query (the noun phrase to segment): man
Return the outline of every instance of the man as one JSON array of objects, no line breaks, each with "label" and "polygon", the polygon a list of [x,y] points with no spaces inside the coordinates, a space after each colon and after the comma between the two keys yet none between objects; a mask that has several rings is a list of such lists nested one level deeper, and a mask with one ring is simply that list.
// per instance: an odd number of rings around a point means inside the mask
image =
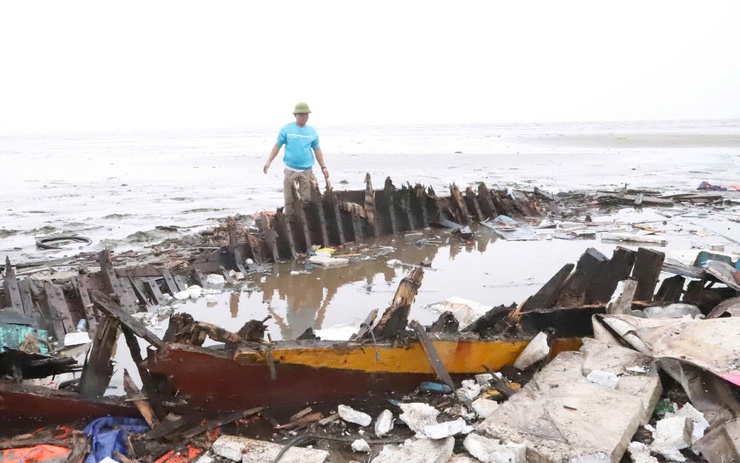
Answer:
[{"label": "man", "polygon": [[283,160],[285,164],[284,175],[284,184],[285,214],[293,214],[293,198],[291,188],[296,180],[299,185],[299,193],[302,200],[308,200],[310,193],[310,183],[316,181],[312,168],[317,160],[325,179],[330,176],[320,148],[318,134],[313,128],[307,125],[308,118],[311,111],[306,103],[301,102],[296,105],[293,113],[296,121],[285,125],[280,131],[275,145],[273,146],[262,172],[266,174],[272,162],[279,152],[282,146],[285,145]]}]

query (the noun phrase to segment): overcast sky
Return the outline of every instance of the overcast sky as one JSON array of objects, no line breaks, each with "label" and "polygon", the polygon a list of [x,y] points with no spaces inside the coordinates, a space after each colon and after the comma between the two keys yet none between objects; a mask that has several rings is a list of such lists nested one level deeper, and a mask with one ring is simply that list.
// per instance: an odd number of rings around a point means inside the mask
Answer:
[{"label": "overcast sky", "polygon": [[312,106],[314,125],[386,124],[405,123],[740,118],[740,7],[734,1],[439,1],[199,1],[68,1],[30,2],[18,1],[0,4],[0,133],[27,132],[273,126],[288,121],[295,102],[306,101]]}]

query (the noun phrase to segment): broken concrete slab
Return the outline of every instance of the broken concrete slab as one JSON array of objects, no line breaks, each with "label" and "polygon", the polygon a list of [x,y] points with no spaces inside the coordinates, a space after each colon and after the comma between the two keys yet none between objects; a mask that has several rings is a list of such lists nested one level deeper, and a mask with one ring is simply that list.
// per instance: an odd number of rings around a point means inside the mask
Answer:
[{"label": "broken concrete slab", "polygon": [[710,463],[722,463],[740,461],[740,417],[724,424],[708,433],[701,439],[695,443],[694,449],[700,452],[703,457]]},{"label": "broken concrete slab", "polygon": [[[273,461],[283,448],[283,445],[232,435],[221,435],[213,444],[211,451],[219,456],[235,461],[240,461],[243,463],[261,463],[267,461]],[[330,453],[324,450],[303,448],[299,447],[290,447],[280,459],[280,463],[323,463]]]},{"label": "broken concrete slab", "polygon": [[502,444],[499,440],[487,438],[478,434],[470,434],[465,439],[463,443],[464,448],[474,457],[484,463],[527,463],[526,450],[527,450],[525,445],[509,442]]},{"label": "broken concrete slab", "polygon": [[[611,339],[616,334],[638,351],[663,359],[673,359],[693,365],[719,376],[736,385],[740,385],[740,363],[737,356],[740,351],[740,339],[737,335],[740,331],[740,318],[735,317],[704,320],[662,319],[646,319],[625,315],[598,315],[593,318],[595,338],[600,340],[605,331],[611,332]],[[602,325],[604,329],[597,329],[597,324]]]},{"label": "broken concrete slab", "polygon": [[416,440],[410,439],[405,442],[401,445],[388,445],[384,446],[380,453],[372,461],[372,463],[396,463],[400,462],[409,463],[447,463],[452,455],[455,440],[452,436],[447,438],[438,440],[420,439]]},{"label": "broken concrete slab", "polygon": [[[659,378],[655,376],[621,376],[616,389],[609,389],[592,383],[586,379],[583,370],[587,354],[583,352],[563,352],[535,376],[522,390],[500,406],[477,429],[494,438],[526,444],[528,461],[555,462],[589,458],[598,461],[620,461],[638,427],[650,417],[662,390]],[[619,348],[611,353],[617,355],[620,349],[626,354],[622,369],[631,366],[633,361],[630,349]],[[587,350],[614,349],[603,344],[591,343]]]}]

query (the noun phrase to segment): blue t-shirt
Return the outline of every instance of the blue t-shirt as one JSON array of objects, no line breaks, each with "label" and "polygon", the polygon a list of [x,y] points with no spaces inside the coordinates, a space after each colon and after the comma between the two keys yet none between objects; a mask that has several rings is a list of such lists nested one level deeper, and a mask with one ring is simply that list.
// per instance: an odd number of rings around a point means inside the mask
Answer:
[{"label": "blue t-shirt", "polygon": [[285,145],[285,150],[283,159],[285,164],[290,168],[296,170],[306,170],[311,168],[315,161],[313,150],[319,149],[319,140],[317,132],[311,127],[307,125],[300,127],[294,122],[284,125],[279,133],[276,145],[279,148]]}]

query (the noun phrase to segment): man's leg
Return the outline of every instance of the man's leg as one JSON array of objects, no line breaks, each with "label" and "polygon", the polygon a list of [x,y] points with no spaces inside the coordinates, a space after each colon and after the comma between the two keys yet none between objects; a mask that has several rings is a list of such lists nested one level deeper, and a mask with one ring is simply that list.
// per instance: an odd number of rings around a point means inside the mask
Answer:
[{"label": "man's leg", "polygon": [[301,200],[304,203],[309,202],[311,198],[311,184],[317,182],[312,170],[308,170],[296,174],[296,178],[299,184],[299,192]]},{"label": "man's leg", "polygon": [[288,169],[284,169],[284,183],[283,187],[284,193],[284,204],[285,202],[284,214],[291,215],[293,211],[293,199],[292,188],[295,181],[296,172],[292,170]]}]

